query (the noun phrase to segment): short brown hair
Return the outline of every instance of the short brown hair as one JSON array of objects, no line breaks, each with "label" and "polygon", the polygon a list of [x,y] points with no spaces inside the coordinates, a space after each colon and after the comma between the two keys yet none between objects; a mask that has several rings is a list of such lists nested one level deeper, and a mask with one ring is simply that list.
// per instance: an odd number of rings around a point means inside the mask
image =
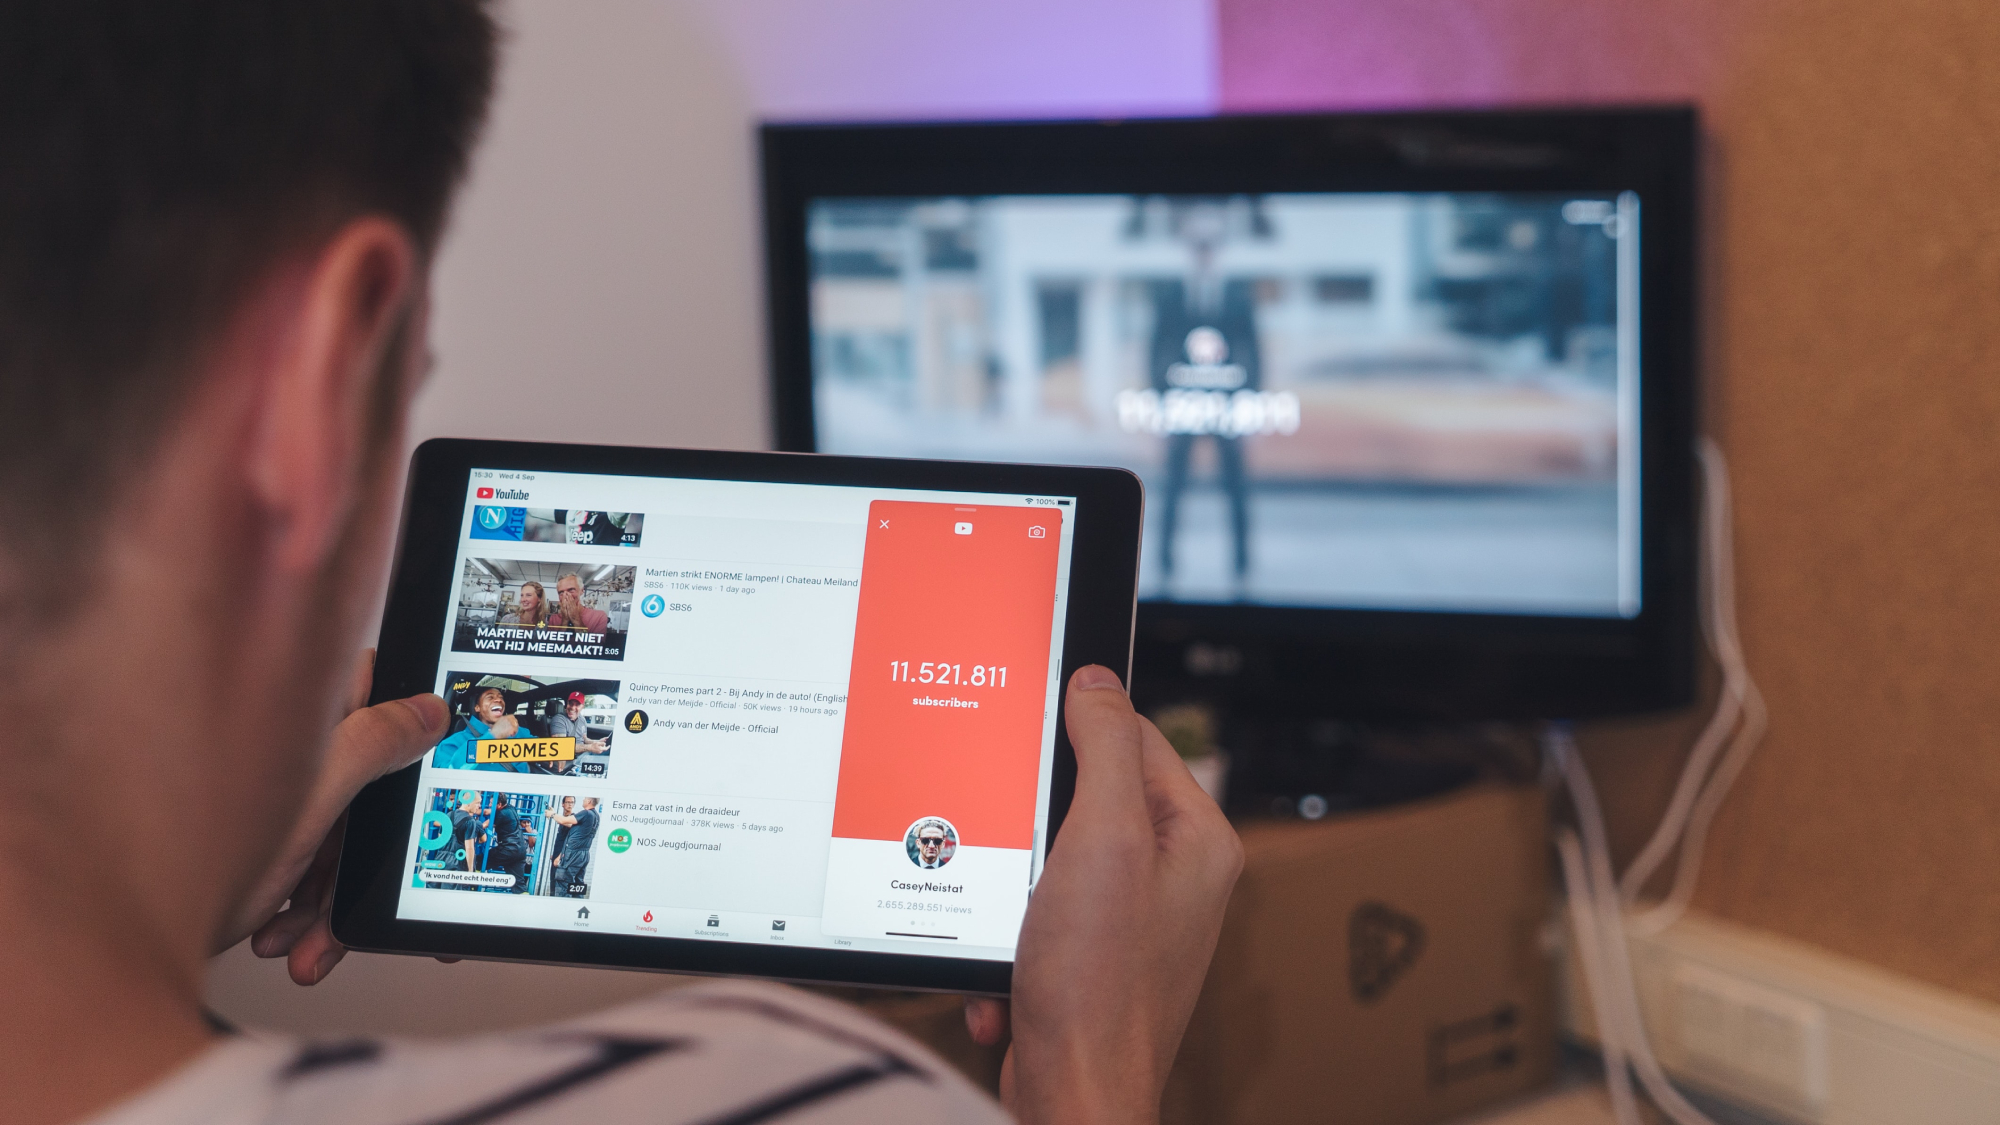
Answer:
[{"label": "short brown hair", "polygon": [[484,0],[8,0],[0,5],[0,146],[8,165],[0,180],[0,415],[10,426],[0,456],[0,563],[61,562],[86,543],[123,477],[145,459],[186,396],[197,358],[257,280],[279,260],[363,214],[381,214],[403,225],[426,254],[434,248],[489,103],[498,34]]}]

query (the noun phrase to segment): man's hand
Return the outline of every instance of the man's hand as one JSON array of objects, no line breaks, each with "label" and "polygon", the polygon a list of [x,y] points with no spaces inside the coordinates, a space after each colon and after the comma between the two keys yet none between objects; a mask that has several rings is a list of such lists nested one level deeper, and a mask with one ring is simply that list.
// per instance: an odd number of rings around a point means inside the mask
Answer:
[{"label": "man's hand", "polygon": [[969,1000],[966,1019],[976,1041],[999,1043],[1011,1017],[1013,1036],[1000,1081],[1003,1100],[1021,1122],[1157,1122],[1162,1091],[1217,941],[1228,898],[1242,864],[1242,848],[1233,830],[1157,729],[1134,711],[1114,672],[1094,665],[1077,671],[1068,688],[1066,726],[1079,763],[1075,796],[1026,912],[1015,963],[1011,1006],[996,1000]]},{"label": "man's hand", "polygon": [[441,698],[426,694],[364,708],[372,674],[373,649],[363,653],[352,684],[345,718],[334,728],[320,774],[288,840],[244,906],[231,930],[221,936],[218,948],[227,948],[253,930],[251,949],[259,957],[288,956],[288,974],[299,985],[312,985],[325,977],[346,951],[331,935],[328,916],[347,806],[364,785],[417,759],[442,737],[449,715]]}]

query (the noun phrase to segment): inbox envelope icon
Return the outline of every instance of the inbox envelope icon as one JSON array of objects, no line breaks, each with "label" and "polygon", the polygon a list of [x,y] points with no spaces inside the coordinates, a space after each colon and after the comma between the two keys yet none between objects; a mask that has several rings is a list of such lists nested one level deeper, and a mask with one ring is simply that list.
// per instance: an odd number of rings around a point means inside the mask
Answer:
[{"label": "inbox envelope icon", "polygon": [[954,533],[958,535],[972,535],[973,527],[972,523],[960,521],[954,524]]},{"label": "inbox envelope icon", "polygon": [[1033,538],[1046,538],[1045,528],[1040,525],[1033,525],[1028,530],[1028,537]]}]

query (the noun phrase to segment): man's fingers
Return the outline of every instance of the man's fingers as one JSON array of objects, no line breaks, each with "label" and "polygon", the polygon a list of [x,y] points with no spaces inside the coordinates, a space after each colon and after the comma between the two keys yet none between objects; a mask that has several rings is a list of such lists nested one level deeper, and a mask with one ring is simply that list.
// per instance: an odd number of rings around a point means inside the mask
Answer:
[{"label": "man's fingers", "polygon": [[1153,807],[1156,818],[1164,811],[1182,809],[1197,798],[1213,806],[1213,802],[1199,786],[1185,762],[1151,720],[1141,717],[1137,720],[1140,732],[1142,766],[1149,805]]},{"label": "man's fingers", "polygon": [[1241,841],[1215,801],[1199,785],[1168,741],[1150,720],[1140,719],[1148,807],[1157,836],[1168,849],[1200,865],[1212,877],[1233,882],[1242,865]]},{"label": "man's fingers", "polygon": [[288,907],[270,919],[251,936],[252,951],[257,956],[267,958],[288,955],[304,935],[320,922],[330,908],[335,875],[337,871],[343,816],[324,839],[291,893]]},{"label": "man's fingers", "polygon": [[308,907],[294,904],[271,918],[250,937],[251,951],[255,956],[266,959],[289,955],[298,942],[319,920],[318,906]]},{"label": "man's fingers", "polygon": [[287,961],[288,974],[295,983],[302,986],[315,985],[324,979],[345,955],[346,950],[332,935],[327,920],[323,917],[301,937],[290,952]]},{"label": "man's fingers", "polygon": [[365,705],[372,686],[372,672],[377,650],[370,646],[361,651],[351,678],[344,714],[349,714],[360,709]]},{"label": "man's fingers", "polygon": [[981,1046],[995,1046],[1006,1040],[1009,1030],[1010,1007],[1007,1001],[992,998],[966,997],[965,1002],[965,1016],[968,1029],[972,1039]]},{"label": "man's fingers", "polygon": [[328,759],[329,781],[347,790],[348,797],[366,783],[415,761],[443,736],[449,713],[441,698],[426,693],[357,710],[336,726]]},{"label": "man's fingers", "polygon": [[1083,814],[1116,818],[1142,806],[1143,782],[1139,720],[1115,673],[1101,666],[1093,665],[1078,670],[1071,678],[1066,703],[1066,726],[1078,763],[1078,779],[1071,815]]}]

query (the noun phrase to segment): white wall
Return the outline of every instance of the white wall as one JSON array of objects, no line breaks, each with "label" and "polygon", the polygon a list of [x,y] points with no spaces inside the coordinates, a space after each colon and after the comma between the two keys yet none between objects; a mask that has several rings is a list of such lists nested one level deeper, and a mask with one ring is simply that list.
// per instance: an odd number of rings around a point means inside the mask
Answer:
[{"label": "white wall", "polygon": [[751,102],[734,66],[707,23],[685,4],[647,0],[517,0],[505,9],[512,29],[495,114],[437,268],[436,375],[417,403],[414,434],[668,445],[760,447],[766,434]]}]

